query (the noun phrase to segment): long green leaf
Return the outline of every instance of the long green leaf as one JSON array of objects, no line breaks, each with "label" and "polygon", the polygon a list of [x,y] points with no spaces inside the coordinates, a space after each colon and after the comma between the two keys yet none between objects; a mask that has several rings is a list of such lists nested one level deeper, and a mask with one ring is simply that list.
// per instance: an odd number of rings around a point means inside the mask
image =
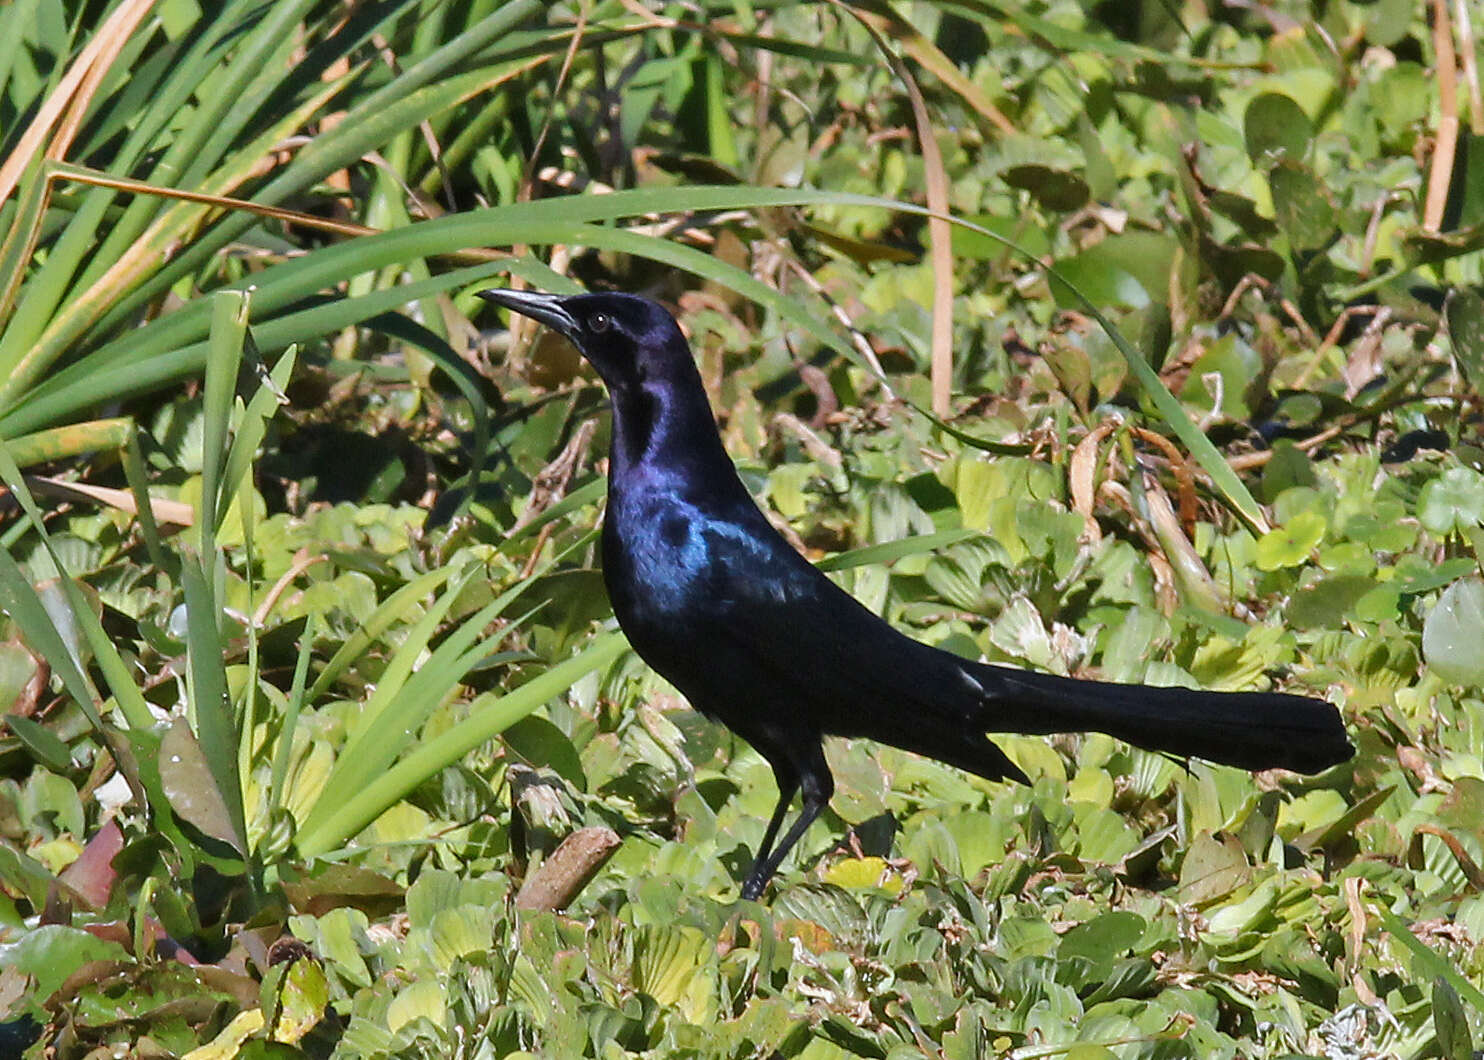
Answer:
[{"label": "long green leaf", "polygon": [[241,24],[246,37],[225,70],[219,71],[197,112],[194,133],[197,138],[188,139],[188,154],[182,153],[181,159],[185,164],[179,182],[188,188],[201,182],[217,165],[263,102],[293,72],[287,59],[298,45],[296,29],[317,0],[279,0],[263,11],[254,12],[256,17]]},{"label": "long green leaf", "polygon": [[[421,658],[436,626],[476,572],[460,578],[409,633],[383,673],[372,696],[358,716],[356,726],[327,779],[321,798],[303,825],[312,832],[328,812],[390,765],[429,715],[472,666],[490,654],[491,644],[482,640],[489,625],[542,576],[571,555],[589,547],[592,535],[585,535],[547,559],[536,569],[461,623],[426,659]],[[495,640],[502,640],[529,618],[530,613],[502,628]],[[415,675],[410,669],[411,660],[417,663]]]},{"label": "long green leaf", "polygon": [[[21,507],[60,575],[59,582],[72,610],[74,618],[90,647],[112,694],[131,729],[141,732],[149,731],[154,723],[149,707],[134,682],[131,671],[73,580],[67,575],[66,568],[56,553],[38,507],[26,486],[20,471],[5,445],[0,442],[0,475]],[[87,694],[77,700],[81,709],[89,713],[98,699],[91,689],[91,684],[85,680],[69,683],[69,692],[77,698],[79,690],[88,689]],[[94,713],[88,716],[101,731],[101,722]],[[14,561],[6,552],[4,561],[14,567]],[[59,637],[51,647],[62,643]]]},{"label": "long green leaf", "polygon": [[[396,706],[399,695],[428,651],[428,647],[444,618],[475,574],[472,570],[463,573],[419,619],[401,640],[396,651],[378,678],[375,689],[362,707],[346,740],[344,749],[327,782],[327,789],[351,782],[344,777],[354,778],[357,783],[375,772],[365,751],[378,755],[387,748],[375,749],[373,745],[378,735],[391,736],[390,732],[378,731],[378,722]],[[390,752],[394,757],[402,741],[393,739]]]},{"label": "long green leaf", "polygon": [[301,855],[311,858],[333,850],[418,786],[427,777],[455,762],[555,696],[562,694],[584,676],[611,663],[629,646],[621,634],[614,632],[599,637],[583,652],[555,666],[436,737],[419,745],[415,750],[350,798],[310,829],[300,830],[295,843]]},{"label": "long green leaf", "polygon": [[[211,208],[200,204],[187,204],[145,194],[134,195],[117,224],[112,225],[89,267],[73,285],[73,291],[84,295],[127,252],[137,254],[147,246],[155,252],[171,245],[172,240],[191,239]],[[227,159],[193,190],[211,194],[227,194],[236,190],[273,146],[300,128],[327,104],[344,87],[338,82],[321,85],[318,92],[285,108],[255,140],[239,145]],[[190,139],[171,140],[171,151],[148,173],[147,183],[174,188],[181,186],[177,176],[181,163],[172,156],[177,145],[189,147]],[[110,168],[112,173],[127,172],[117,161]],[[346,75],[347,80],[359,74],[359,67]],[[115,289],[110,297],[124,293]]]},{"label": "long green leaf", "polygon": [[[474,95],[533,61],[528,58],[497,63],[466,73],[446,76],[492,41],[522,21],[539,13],[542,6],[532,0],[514,0],[362,100],[333,129],[315,137],[287,168],[254,195],[254,201],[270,205],[279,204],[333,172],[358,161],[366,153],[384,146],[392,137]],[[107,313],[97,325],[98,331],[107,332],[202,264],[256,222],[252,216],[230,215]],[[0,389],[0,409],[7,403],[8,393]]]},{"label": "long green leaf", "polygon": [[166,551],[153,511],[142,450],[136,430],[132,429],[122,448],[122,462],[129,485],[135,499],[140,530],[152,566],[157,570],[167,572],[178,572],[178,564],[171,553]]},{"label": "long green leaf", "polygon": [[1414,959],[1423,969],[1427,978],[1440,978],[1448,982],[1458,994],[1472,1005],[1476,1012],[1484,1013],[1484,992],[1470,982],[1449,962],[1416,937],[1401,919],[1383,907],[1377,906],[1376,910],[1378,918],[1389,935],[1410,952]]},{"label": "long green leaf", "polygon": [[[158,351],[152,340],[131,351],[127,345],[112,344],[106,357],[101,350],[78,364],[58,372],[36,388],[11,416],[0,416],[0,436],[29,431],[109,400],[150,392],[173,382],[198,376],[204,367],[207,346],[202,338]],[[438,276],[395,291],[377,291],[353,302],[337,301],[254,326],[255,339],[263,350],[270,353],[395,309],[415,297],[493,276],[500,271],[500,265],[485,265]],[[260,289],[254,293],[254,306],[260,306]]]},{"label": "long green leaf", "polygon": [[[452,252],[465,246],[556,243],[597,247],[637,254],[717,280],[764,305],[844,356],[857,356],[848,344],[801,305],[743,271],[696,249],[619,229],[594,227],[590,222],[685,209],[696,211],[830,203],[876,206],[927,216],[924,208],[875,197],[816,191],[727,186],[684,189],[646,189],[498,207],[423,223],[320,251],[261,273],[254,301],[267,312],[365,269]],[[1234,510],[1255,529],[1267,526],[1261,510],[1244,485],[1144,359],[1090,300],[1053,270],[1047,270],[1108,333],[1156,407]],[[98,352],[101,364],[125,357],[141,357],[164,341],[188,341],[200,310],[187,309],[164,320],[152,336],[144,329]],[[193,355],[180,349],[116,375],[94,370],[93,384],[106,377],[113,388],[128,388],[130,378],[141,390],[191,368]],[[37,416],[54,413],[50,393],[36,393],[24,408],[0,417],[0,434],[38,427]],[[997,241],[1034,262],[1035,256],[982,226],[950,217],[952,223]],[[297,331],[268,338],[273,326],[262,327],[263,346],[301,339]],[[405,300],[423,296],[422,286],[442,283],[442,276],[408,286]],[[366,296],[365,305],[379,305],[378,294]]]},{"label": "long green leaf", "polygon": [[35,17],[39,0],[19,0],[14,4],[0,11],[0,95],[4,95],[9,87],[13,66]]},{"label": "long green leaf", "polygon": [[234,290],[222,290],[211,297],[213,312],[206,363],[203,405],[202,486],[198,526],[201,552],[204,558],[214,554],[214,538],[228,507],[232,484],[223,489],[221,474],[227,459],[233,407],[250,307],[248,293]]},{"label": "long green leaf", "polygon": [[246,822],[238,760],[239,733],[228,691],[223,660],[225,650],[216,603],[201,557],[186,555],[182,564],[187,620],[187,659],[190,678],[191,705],[194,711],[196,735],[212,777],[224,802],[237,837],[239,852],[246,855]]},{"label": "long green leaf", "polygon": [[[391,765],[426,720],[477,662],[492,655],[496,646],[518,630],[532,616],[528,614],[504,626],[488,641],[481,640],[488,627],[527,586],[520,584],[466,620],[420,664],[399,694],[385,699],[385,708],[346,745],[321,795],[321,805],[332,810],[344,795],[358,790]],[[311,827],[319,815],[311,813],[305,827]]]},{"label": "long green leaf", "polygon": [[19,199],[6,202],[18,202],[0,246],[0,322],[6,321],[10,316],[26,275],[25,263],[32,253],[42,221],[48,188],[48,164],[44,158],[37,158],[28,167],[19,184]]},{"label": "long green leaf", "polygon": [[13,458],[20,467],[64,460],[86,454],[122,448],[133,435],[135,428],[133,421],[127,418],[110,418],[86,423],[73,424],[7,440],[7,444]]},{"label": "long green leaf", "polygon": [[[441,642],[428,658],[422,658],[426,645],[450,605],[458,599],[474,572],[455,583],[408,635],[379,680],[376,689],[358,717],[356,725],[326,784],[326,804],[337,802],[334,792],[356,790],[391,763],[434,708],[479,658],[489,655],[489,645],[480,641],[490,624],[532,585],[533,581],[565,556],[587,544],[585,540],[569,546],[465,620]],[[521,620],[502,627],[496,639],[501,641],[519,627]]]},{"label": "long green leaf", "polygon": [[[221,476],[223,490],[228,494],[234,494],[248,481],[252,462],[292,375],[297,359],[297,346],[291,344],[267,374],[267,382],[260,385],[247,403],[236,428]],[[249,332],[244,337],[249,351],[257,358],[256,347]],[[248,510],[244,503],[241,509],[245,517]],[[255,368],[263,370],[260,361]]]},{"label": "long green leaf", "polygon": [[298,721],[302,709],[310,700],[304,695],[310,659],[313,653],[313,643],[318,631],[319,614],[310,611],[300,638],[299,652],[282,723],[279,728],[273,760],[267,803],[270,814],[281,806],[282,795]]},{"label": "long green leaf", "polygon": [[457,565],[449,565],[426,572],[404,585],[381,603],[339,647],[317,677],[305,697],[305,703],[314,704],[354,661],[367,651],[378,637],[403,617],[409,609],[438,588],[463,568]]},{"label": "long green leaf", "polygon": [[826,571],[842,570],[855,567],[890,563],[907,556],[935,552],[967,540],[984,537],[981,531],[957,529],[909,537],[847,551],[824,559],[816,563],[817,568]]}]

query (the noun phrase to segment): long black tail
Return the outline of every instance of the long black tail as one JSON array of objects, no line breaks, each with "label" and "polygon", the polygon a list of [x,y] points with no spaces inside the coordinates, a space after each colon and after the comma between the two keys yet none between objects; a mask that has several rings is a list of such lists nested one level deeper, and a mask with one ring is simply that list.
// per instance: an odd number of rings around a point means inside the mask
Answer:
[{"label": "long black tail", "polygon": [[1093,682],[976,663],[969,669],[987,691],[981,723],[987,732],[1042,734],[1094,731],[1104,733],[1140,747],[1255,770],[1280,767],[1312,775],[1353,756],[1338,709],[1324,701],[1296,695],[1252,692],[1222,693],[1177,688]]}]

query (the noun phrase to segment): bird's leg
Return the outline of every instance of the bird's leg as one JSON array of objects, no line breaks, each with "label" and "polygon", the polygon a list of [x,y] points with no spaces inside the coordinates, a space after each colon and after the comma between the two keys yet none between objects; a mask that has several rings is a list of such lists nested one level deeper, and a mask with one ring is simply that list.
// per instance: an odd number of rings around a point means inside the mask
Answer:
[{"label": "bird's leg", "polygon": [[[741,895],[745,899],[757,899],[788,853],[827,806],[834,790],[833,780],[820,748],[816,747],[810,761],[798,771],[798,784],[803,793],[801,813],[775,848],[768,850],[766,841],[743,886]],[[781,801],[764,839],[771,839],[782,817],[784,805]]]},{"label": "bird's leg", "polygon": [[754,899],[760,896],[768,875],[761,875],[761,869],[768,859],[776,836],[791,802],[799,787],[798,779],[792,770],[774,767],[779,790],[779,798],[758,849],[742,890],[742,898]]}]

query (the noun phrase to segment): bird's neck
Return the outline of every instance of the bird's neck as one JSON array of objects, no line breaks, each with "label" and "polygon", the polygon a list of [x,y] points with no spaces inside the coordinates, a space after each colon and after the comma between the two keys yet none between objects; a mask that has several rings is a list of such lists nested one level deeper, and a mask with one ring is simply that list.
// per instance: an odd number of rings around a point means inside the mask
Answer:
[{"label": "bird's neck", "polygon": [[697,375],[692,385],[674,385],[669,381],[645,384],[613,391],[613,433],[610,460],[610,481],[616,485],[649,472],[662,471],[690,477],[735,478],[735,469],[720,440],[713,414]]}]

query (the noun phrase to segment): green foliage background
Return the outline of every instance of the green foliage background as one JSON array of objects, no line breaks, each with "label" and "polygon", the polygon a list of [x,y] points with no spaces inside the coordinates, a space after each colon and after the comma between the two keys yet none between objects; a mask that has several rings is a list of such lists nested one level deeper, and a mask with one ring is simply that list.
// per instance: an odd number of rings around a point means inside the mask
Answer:
[{"label": "green foliage background", "polygon": [[[1478,429],[1484,344],[1484,119],[1467,91],[1478,43],[1456,22],[1457,86],[1436,56],[1439,11],[1399,0],[1258,5],[1039,3],[591,4],[437,0],[103,3],[19,0],[0,11],[0,247],[0,473],[6,480],[0,667],[0,1046],[33,1055],[260,1056],[1047,1057],[1472,1056],[1484,1030],[1484,458]],[[736,899],[775,793],[757,754],[688,710],[616,637],[595,564],[606,425],[601,388],[560,342],[507,330],[473,294],[511,275],[550,289],[618,287],[667,299],[688,329],[730,450],[760,501],[805,552],[900,629],[970,657],[1116,680],[1307,691],[1340,705],[1358,753],[1315,779],[1171,762],[1098,736],[1003,740],[1034,786],[998,786],[886,747],[832,743],[839,794],[762,905]],[[581,828],[611,829],[620,843],[561,913],[516,908],[519,887]],[[948,285],[953,313],[950,415],[930,417],[934,284]],[[929,264],[928,189],[941,174],[953,216],[951,277]],[[930,160],[903,71],[922,92],[943,169]],[[1432,174],[1450,120],[1462,129],[1451,170]],[[67,80],[101,46],[96,79]]]}]

